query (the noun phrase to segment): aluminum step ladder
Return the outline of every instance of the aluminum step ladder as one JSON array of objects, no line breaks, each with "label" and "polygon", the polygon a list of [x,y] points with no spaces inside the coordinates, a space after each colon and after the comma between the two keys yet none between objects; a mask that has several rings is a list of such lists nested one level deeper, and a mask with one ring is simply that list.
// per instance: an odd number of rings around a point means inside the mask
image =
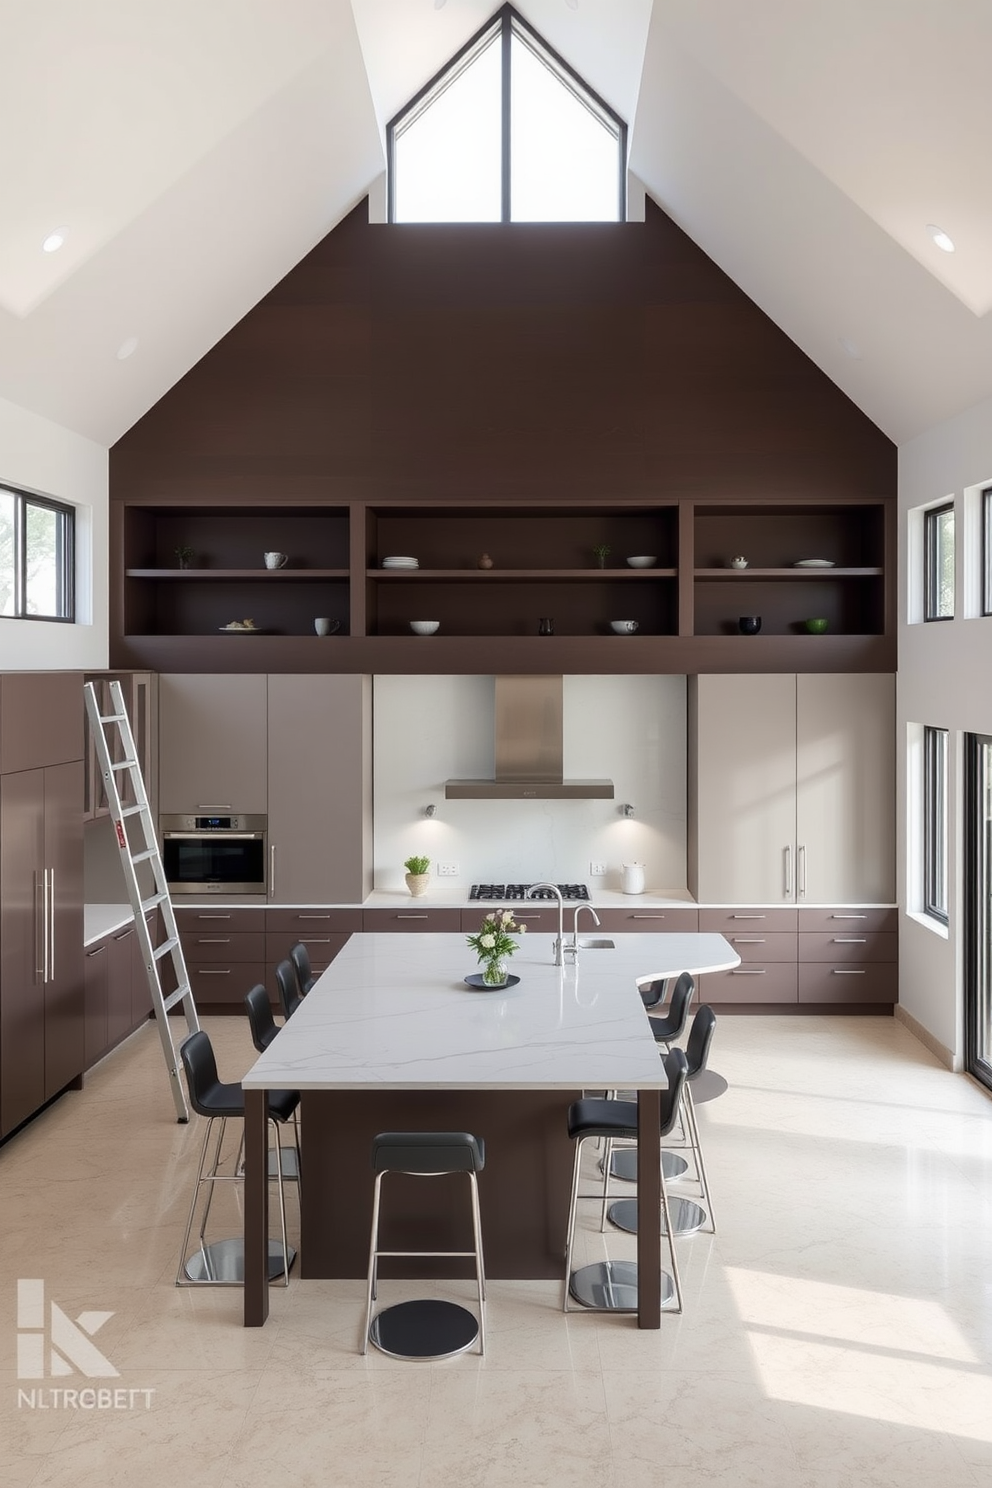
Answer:
[{"label": "aluminum step ladder", "polygon": [[[95,685],[87,682],[84,691],[90,729],[119,849],[126,884],[179,1123],[190,1119],[177,1050],[173,1041],[168,1012],[181,1004],[189,1035],[200,1027],[165,875],[154,824],[119,680],[109,683],[111,712],[102,715]],[[159,945],[153,944],[146,915],[153,910],[159,910],[165,937]],[[176,989],[164,994],[162,984],[162,963],[170,964]],[[144,864],[146,883],[149,873],[154,887],[151,894],[143,898],[137,870]]]}]

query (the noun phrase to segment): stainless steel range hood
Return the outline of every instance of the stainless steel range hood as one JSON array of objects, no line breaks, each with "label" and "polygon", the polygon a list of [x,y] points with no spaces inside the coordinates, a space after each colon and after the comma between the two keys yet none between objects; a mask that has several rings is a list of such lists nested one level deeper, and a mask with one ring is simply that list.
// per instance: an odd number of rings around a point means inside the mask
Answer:
[{"label": "stainless steel range hood", "polygon": [[446,799],[614,799],[614,788],[612,780],[564,780],[563,775],[563,677],[514,675],[495,678],[495,770],[493,780],[448,780],[445,785]]}]

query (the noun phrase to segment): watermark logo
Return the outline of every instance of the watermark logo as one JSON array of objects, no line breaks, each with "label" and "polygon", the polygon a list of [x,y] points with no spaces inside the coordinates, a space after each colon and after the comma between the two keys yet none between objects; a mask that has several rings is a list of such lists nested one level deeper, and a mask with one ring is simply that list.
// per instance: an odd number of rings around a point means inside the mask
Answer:
[{"label": "watermark logo", "polygon": [[[44,1280],[19,1278],[17,1285],[17,1379],[26,1381],[69,1376],[79,1373],[89,1379],[119,1378],[119,1371],[92,1341],[93,1336],[113,1316],[113,1312],[89,1310],[81,1312],[74,1321],[54,1300],[46,1305]],[[129,1409],[141,1398],[148,1409],[154,1390],[103,1387],[99,1389],[18,1389],[18,1406],[36,1409],[69,1408],[96,1409]]]}]

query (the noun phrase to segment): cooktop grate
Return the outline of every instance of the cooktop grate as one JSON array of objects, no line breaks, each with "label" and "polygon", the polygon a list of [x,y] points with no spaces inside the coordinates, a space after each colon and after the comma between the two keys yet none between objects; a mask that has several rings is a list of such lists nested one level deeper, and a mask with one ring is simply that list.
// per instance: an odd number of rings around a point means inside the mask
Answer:
[{"label": "cooktop grate", "polygon": [[[471,885],[470,900],[489,901],[516,901],[526,899],[531,885],[518,883],[500,884],[483,883]],[[564,900],[579,901],[588,901],[590,896],[586,884],[558,884],[558,888]],[[554,892],[548,888],[538,888],[531,897],[535,900],[555,900]]]}]

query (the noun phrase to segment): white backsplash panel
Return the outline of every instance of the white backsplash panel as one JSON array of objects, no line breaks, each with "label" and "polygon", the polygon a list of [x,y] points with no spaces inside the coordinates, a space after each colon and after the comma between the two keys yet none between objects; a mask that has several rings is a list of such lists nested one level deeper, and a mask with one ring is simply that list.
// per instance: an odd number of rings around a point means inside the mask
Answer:
[{"label": "white backsplash panel", "polygon": [[[533,801],[445,801],[443,784],[447,778],[491,778],[493,771],[493,678],[489,676],[386,676],[374,678],[374,888],[391,891],[404,889],[404,859],[415,854],[431,857],[432,896],[466,897],[473,882],[587,882],[591,888],[622,889],[622,863],[644,863],[647,891],[686,891],[686,679],[681,676],[565,676],[564,681],[564,773],[566,778],[610,778],[615,784],[616,800]],[[457,873],[443,880],[436,877],[439,863],[455,864]],[[589,869],[593,862],[607,865],[604,876],[594,878]],[[624,802],[635,808],[630,819],[621,814]],[[431,803],[437,807],[433,818],[424,814]]]}]

